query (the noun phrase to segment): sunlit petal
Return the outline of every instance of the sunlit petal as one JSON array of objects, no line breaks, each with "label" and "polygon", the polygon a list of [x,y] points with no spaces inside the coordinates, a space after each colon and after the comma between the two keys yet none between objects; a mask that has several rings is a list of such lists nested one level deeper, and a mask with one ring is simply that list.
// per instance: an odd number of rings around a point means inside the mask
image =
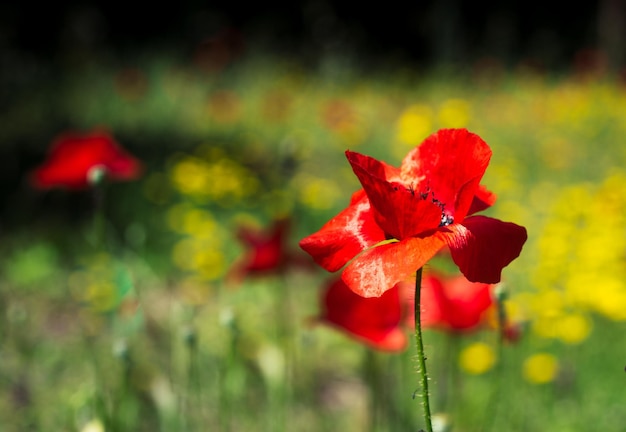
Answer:
[{"label": "sunlit petal", "polygon": [[454,216],[455,220],[460,221],[466,216],[474,198],[475,193],[487,167],[492,153],[490,148],[479,136],[464,129],[442,129],[428,137],[421,145],[410,151],[403,161],[401,167],[401,174],[405,182],[416,178],[420,183],[420,189],[427,187],[431,190],[437,200],[444,204],[446,211]]},{"label": "sunlit petal", "polygon": [[411,238],[398,242],[382,245],[369,249],[350,262],[343,272],[342,278],[351,289],[358,294],[365,297],[372,297],[379,296],[398,283],[407,279],[420,268],[445,245],[444,235],[435,234],[424,238]]},{"label": "sunlit petal", "polygon": [[327,270],[333,272],[338,270],[342,267],[351,259],[364,250],[385,239],[385,234],[374,221],[369,202],[364,192],[360,190],[353,195],[350,205],[327,223],[317,232],[301,240],[299,244],[301,248],[311,255],[317,263]]}]

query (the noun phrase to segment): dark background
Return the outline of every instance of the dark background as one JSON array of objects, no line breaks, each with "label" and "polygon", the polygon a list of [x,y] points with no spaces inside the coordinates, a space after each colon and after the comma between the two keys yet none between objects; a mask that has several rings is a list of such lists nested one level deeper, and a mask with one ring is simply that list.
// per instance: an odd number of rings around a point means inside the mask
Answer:
[{"label": "dark background", "polygon": [[417,0],[409,3],[393,1],[377,2],[345,2],[318,0],[299,2],[241,2],[220,0],[157,3],[82,1],[35,3],[26,1],[0,5],[0,48],[3,52],[2,64],[5,68],[16,63],[41,62],[64,63],[68,58],[105,57],[123,60],[145,50],[171,49],[183,56],[192,52],[197,45],[227,29],[235,30],[241,39],[229,42],[241,44],[248,50],[258,50],[292,56],[304,61],[313,62],[330,55],[349,56],[361,65],[368,66],[402,62],[425,67],[443,65],[466,66],[482,59],[494,59],[508,67],[524,62],[548,69],[566,69],[574,66],[582,50],[600,49],[602,58],[613,71],[624,66],[624,2],[620,0],[589,1],[585,2],[508,1]]},{"label": "dark background", "polygon": [[[395,1],[354,3],[325,0],[286,2],[187,1],[162,3],[100,1],[28,2],[0,3],[0,207],[0,232],[13,225],[26,225],[53,207],[76,209],[79,205],[89,208],[89,201],[70,206],[54,199],[76,199],[64,194],[35,194],[26,182],[26,174],[42,161],[51,139],[61,131],[77,127],[62,108],[68,81],[80,79],[85,71],[129,69],[162,57],[184,65],[219,67],[245,55],[282,56],[301,62],[313,73],[329,61],[345,62],[359,72],[383,72],[409,66],[421,71],[444,66],[461,73],[481,71],[484,65],[513,70],[523,67],[546,73],[576,73],[587,70],[624,76],[624,0],[589,1],[578,4],[532,0],[504,2],[500,1],[418,0],[408,3]],[[171,149],[172,143],[182,145],[184,137],[159,133],[151,138],[117,135],[126,148],[145,161],[158,160]]]}]

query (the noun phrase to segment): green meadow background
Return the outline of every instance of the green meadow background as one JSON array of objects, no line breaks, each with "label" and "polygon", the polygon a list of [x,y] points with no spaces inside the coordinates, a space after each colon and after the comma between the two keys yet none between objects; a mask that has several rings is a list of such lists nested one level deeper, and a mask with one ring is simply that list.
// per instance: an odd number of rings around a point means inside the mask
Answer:
[{"label": "green meadow background", "polygon": [[[246,251],[235,235],[239,226],[269,227],[275,218],[289,217],[291,229],[286,248],[304,259],[296,244],[343,208],[359,185],[343,154],[347,148],[396,164],[413,147],[439,128],[464,127],[480,135],[494,151],[483,183],[499,197],[487,214],[525,226],[530,234],[521,256],[503,271],[508,316],[522,330],[519,341],[499,347],[493,329],[460,336],[427,330],[425,334],[433,409],[439,431],[626,431],[626,141],[626,84],[615,76],[595,72],[551,74],[530,68],[504,69],[495,65],[463,71],[399,69],[366,72],[335,61],[313,70],[283,59],[244,57],[218,70],[198,64],[146,56],[124,65],[90,65],[23,83],[0,116],[3,194],[0,234],[0,431],[416,431],[423,427],[413,344],[403,353],[377,353],[330,327],[313,324],[323,287],[332,276],[313,266],[293,266],[274,276],[234,275],[232,269]],[[43,161],[52,138],[67,130],[87,131],[104,127],[145,164],[141,179],[107,185],[105,205],[106,241],[95,242],[91,193],[32,190],[27,173]]]}]

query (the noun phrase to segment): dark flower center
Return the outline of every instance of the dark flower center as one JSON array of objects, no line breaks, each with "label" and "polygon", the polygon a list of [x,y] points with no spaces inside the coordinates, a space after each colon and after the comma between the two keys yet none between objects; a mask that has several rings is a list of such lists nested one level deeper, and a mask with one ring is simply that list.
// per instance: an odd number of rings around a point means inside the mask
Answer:
[{"label": "dark flower center", "polygon": [[441,221],[439,227],[442,227],[450,225],[454,223],[454,217],[451,215],[445,214],[443,211],[442,214]]},{"label": "dark flower center", "polygon": [[[434,193],[428,185],[424,192],[419,192],[418,195],[420,199],[425,200],[430,199],[432,203],[433,203],[440,207],[441,211],[441,219],[439,227],[442,227],[450,225],[454,223],[454,217],[450,214],[445,211],[445,204],[436,198]],[[414,197],[417,193],[412,185],[407,188],[407,189]]]}]

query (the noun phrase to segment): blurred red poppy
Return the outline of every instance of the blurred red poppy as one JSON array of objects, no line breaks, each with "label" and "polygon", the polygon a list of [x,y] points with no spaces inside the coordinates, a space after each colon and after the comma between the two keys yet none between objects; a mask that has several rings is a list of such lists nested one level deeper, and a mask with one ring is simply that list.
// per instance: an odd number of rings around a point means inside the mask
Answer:
[{"label": "blurred red poppy", "polygon": [[108,179],[117,180],[132,180],[138,177],[141,171],[141,165],[139,161],[124,150],[108,133],[101,131],[94,131],[84,135],[72,133],[61,135],[53,142],[46,161],[32,173],[31,179],[34,186],[43,189],[57,187],[73,189],[80,189],[87,188],[90,183],[89,178],[95,168],[101,168]]},{"label": "blurred red poppy", "polygon": [[330,282],[324,292],[321,304],[322,311],[317,321],[330,325],[344,332],[350,336],[376,349],[388,351],[402,351],[407,345],[407,338],[403,325],[404,312],[400,297],[399,286],[395,286],[384,293],[379,297],[369,298],[362,297],[350,290],[339,277]]},{"label": "blurred red poppy", "polygon": [[[469,281],[462,275],[446,277],[431,273],[424,276],[422,280],[420,301],[421,305],[421,322],[423,327],[429,327],[454,332],[465,332],[478,329],[486,322],[487,312],[494,304],[492,293],[494,285],[482,283],[474,283]],[[412,328],[414,324],[413,308],[411,308],[406,321]],[[413,303],[413,291],[408,291],[407,295],[411,304]]]},{"label": "blurred red poppy", "polygon": [[283,272],[289,266],[310,266],[309,261],[304,261],[297,254],[290,250],[287,243],[291,221],[286,219],[276,219],[268,229],[253,228],[249,226],[242,226],[238,228],[237,237],[245,249],[243,254],[232,267],[227,278],[231,282],[239,282],[243,277]]},{"label": "blurred red poppy", "polygon": [[285,219],[281,219],[274,222],[270,229],[265,232],[253,229],[249,227],[240,227],[237,236],[239,239],[247,248],[243,262],[243,271],[246,273],[261,273],[268,272],[280,269],[285,263],[287,259],[285,240],[287,236],[289,225],[289,221]]},{"label": "blurred red poppy", "polygon": [[479,184],[491,158],[491,149],[480,137],[463,129],[443,129],[429,137],[405,157],[399,169],[359,153],[347,151],[346,155],[363,188],[353,194],[349,206],[328,222],[317,232],[301,240],[299,245],[313,257],[316,262],[327,270],[334,272],[346,266],[342,274],[343,281],[354,291],[365,297],[379,296],[399,282],[405,280],[420,268],[442,248],[447,245],[450,249],[453,260],[471,282],[498,283],[503,268],[519,255],[527,237],[526,228],[485,216],[471,216],[495,203],[495,195]]},{"label": "blurred red poppy", "polygon": [[[407,345],[406,331],[414,330],[414,283],[406,281],[400,282],[379,297],[365,298],[353,292],[341,278],[335,278],[329,283],[324,292],[321,304],[322,311],[317,321],[328,324],[346,333],[352,337],[374,348],[389,351],[402,351]],[[456,334],[462,334],[483,329],[494,329],[493,314],[496,313],[493,292],[495,285],[482,283],[472,283],[461,275],[445,277],[434,272],[423,276],[421,288],[421,323],[424,328],[430,328]],[[508,322],[502,330],[502,338],[509,342],[516,342],[520,335],[519,327]]]}]

